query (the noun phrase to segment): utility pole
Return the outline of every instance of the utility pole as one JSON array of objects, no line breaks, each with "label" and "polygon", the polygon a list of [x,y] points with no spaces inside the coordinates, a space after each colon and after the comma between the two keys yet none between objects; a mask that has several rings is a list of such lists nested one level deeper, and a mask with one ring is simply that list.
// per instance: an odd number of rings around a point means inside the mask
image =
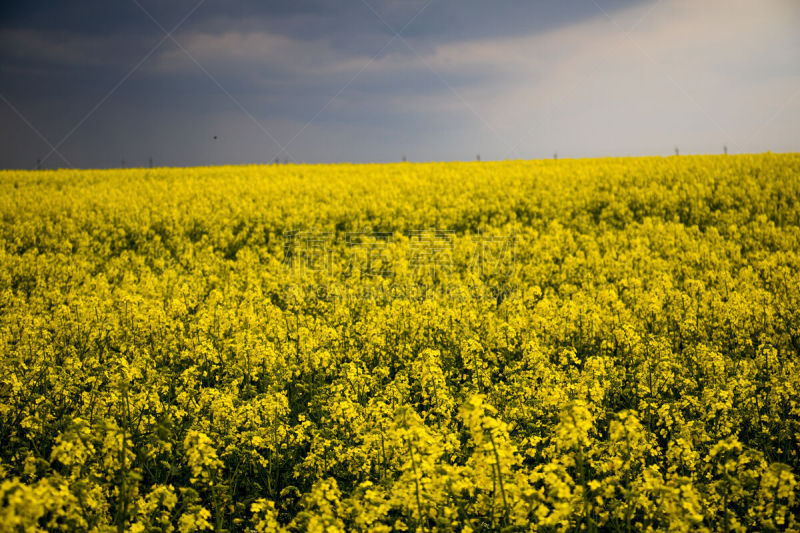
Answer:
[{"label": "utility pole", "polygon": [[556,151],[553,156],[554,161],[555,160],[558,160],[558,154]]},{"label": "utility pole", "polygon": [[728,153],[728,149],[726,145],[723,146],[724,155],[727,155]]},{"label": "utility pole", "polygon": [[149,159],[149,167],[152,168],[153,168],[153,160],[151,156]]},{"label": "utility pole", "polygon": [[42,169],[41,168],[41,158],[37,158],[36,165],[36,170]]},{"label": "utility pole", "polygon": [[679,155],[679,151],[678,147],[675,147],[675,155],[677,156]]},{"label": "utility pole", "polygon": [[480,154],[477,154],[476,157],[476,161],[480,162],[481,161]]}]

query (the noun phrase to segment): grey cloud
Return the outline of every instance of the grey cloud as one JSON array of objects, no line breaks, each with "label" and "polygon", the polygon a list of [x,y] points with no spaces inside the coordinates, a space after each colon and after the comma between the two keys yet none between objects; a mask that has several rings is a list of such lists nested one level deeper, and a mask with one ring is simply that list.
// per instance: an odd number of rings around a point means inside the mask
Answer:
[{"label": "grey cloud", "polygon": [[[790,149],[798,133],[798,103],[789,97],[799,85],[800,43],[792,25],[800,10],[791,0],[772,0],[765,3],[669,0],[658,3],[598,1],[603,12],[592,3],[526,2],[370,1],[378,17],[362,2],[268,2],[207,0],[174,36],[217,81],[212,80],[169,39],[63,145],[66,156],[81,166],[114,166],[121,158],[143,162],[150,154],[167,165],[270,161],[278,148],[253,121],[268,129],[282,144],[294,139],[288,151],[298,160],[395,160],[405,153],[411,159],[491,158],[550,156],[555,149],[566,155],[668,153],[677,142],[694,151],[718,150],[721,144],[738,142],[741,150]],[[111,3],[92,0],[70,10],[57,2],[41,2],[0,10],[0,92],[55,143],[164,35],[133,2]],[[32,166],[35,155],[49,150],[10,110],[0,105],[5,143],[0,148],[0,166]],[[142,2],[165,28],[170,28],[195,5],[194,1]],[[425,10],[398,39],[380,19],[399,30],[424,6]],[[217,82],[246,109],[246,113],[219,88]]]}]

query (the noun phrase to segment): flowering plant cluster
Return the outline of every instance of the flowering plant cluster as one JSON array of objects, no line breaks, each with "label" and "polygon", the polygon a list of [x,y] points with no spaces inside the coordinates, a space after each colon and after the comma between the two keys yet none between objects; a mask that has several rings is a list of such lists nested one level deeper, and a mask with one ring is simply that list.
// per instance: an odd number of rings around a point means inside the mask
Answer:
[{"label": "flowering plant cluster", "polygon": [[0,531],[312,531],[799,531],[800,514],[800,155],[764,155],[428,164],[236,167],[0,173]]}]

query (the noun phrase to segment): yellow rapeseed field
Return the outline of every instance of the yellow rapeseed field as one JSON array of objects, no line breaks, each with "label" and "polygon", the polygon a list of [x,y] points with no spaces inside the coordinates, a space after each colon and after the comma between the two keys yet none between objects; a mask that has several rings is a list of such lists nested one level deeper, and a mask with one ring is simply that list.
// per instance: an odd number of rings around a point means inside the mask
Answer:
[{"label": "yellow rapeseed field", "polygon": [[800,154],[418,164],[237,166],[200,168],[0,172],[0,531],[530,531],[798,531],[800,521]]}]

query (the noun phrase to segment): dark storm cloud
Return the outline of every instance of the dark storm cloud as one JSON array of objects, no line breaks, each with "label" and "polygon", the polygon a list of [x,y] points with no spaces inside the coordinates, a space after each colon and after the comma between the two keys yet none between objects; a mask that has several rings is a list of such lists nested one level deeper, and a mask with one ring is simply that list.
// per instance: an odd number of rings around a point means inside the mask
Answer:
[{"label": "dark storm cloud", "polygon": [[[334,1],[176,0],[132,0],[90,0],[78,3],[50,1],[3,3],[0,15],[0,167],[30,167],[45,154],[47,166],[64,166],[53,146],[77,167],[145,163],[150,156],[165,164],[203,164],[269,161],[277,154],[307,161],[370,160],[466,158],[481,150],[486,157],[537,156],[567,144],[574,155],[651,153],[673,143],[672,136],[695,142],[699,152],[732,132],[752,131],[754,124],[765,128],[764,142],[740,145],[746,151],[794,131],[783,115],[797,113],[790,96],[798,78],[798,39],[788,23],[799,11],[789,2],[777,0],[719,17],[722,2],[603,0],[580,2],[544,1],[404,0]],[[737,79],[734,91],[721,98],[715,93]],[[180,23],[172,41],[163,34]],[[764,119],[780,111],[778,119],[764,126]],[[695,123],[699,110],[708,115],[702,124]],[[788,104],[770,107],[767,102],[784,99]]]},{"label": "dark storm cloud", "polygon": [[[326,39],[333,49],[348,53],[377,53],[395,33],[405,27],[403,36],[424,48],[451,41],[529,34],[598,14],[598,8],[591,2],[564,2],[551,0],[543,2],[515,1],[488,3],[484,1],[447,0],[382,0],[336,2],[228,0],[207,0],[181,25],[180,32],[192,30],[214,35],[230,31],[249,32],[265,32],[301,40]],[[116,63],[125,67],[124,59],[143,53],[163,36],[162,31],[134,1],[87,0],[79,3],[49,2],[9,3],[0,8],[0,28],[3,40],[2,65],[30,66],[32,62],[42,66],[92,67],[102,64]],[[198,0],[142,1],[138,2],[163,28],[170,29],[198,5]],[[635,4],[638,0],[603,0],[603,9],[609,11]]]},{"label": "dark storm cloud", "polygon": [[[483,0],[443,0],[429,3],[425,0],[372,0],[367,4],[360,2],[305,1],[207,0],[192,18],[190,25],[220,31],[232,26],[248,29],[267,29],[271,31],[283,31],[297,37],[311,37],[323,33],[344,44],[352,41],[348,38],[369,33],[388,34],[390,30],[377,21],[376,14],[397,30],[425,6],[425,14],[407,32],[408,37],[427,36],[445,40],[529,33],[597,14],[599,9],[591,2],[508,0],[501,2],[487,2]],[[54,1],[4,3],[0,9],[0,28],[73,31],[82,34],[108,34],[118,32],[142,31],[156,33],[147,19],[133,1],[85,0],[79,3]],[[165,26],[175,24],[197,4],[197,0],[141,0],[140,4]],[[608,12],[637,3],[637,0],[605,0],[597,5]]]}]

